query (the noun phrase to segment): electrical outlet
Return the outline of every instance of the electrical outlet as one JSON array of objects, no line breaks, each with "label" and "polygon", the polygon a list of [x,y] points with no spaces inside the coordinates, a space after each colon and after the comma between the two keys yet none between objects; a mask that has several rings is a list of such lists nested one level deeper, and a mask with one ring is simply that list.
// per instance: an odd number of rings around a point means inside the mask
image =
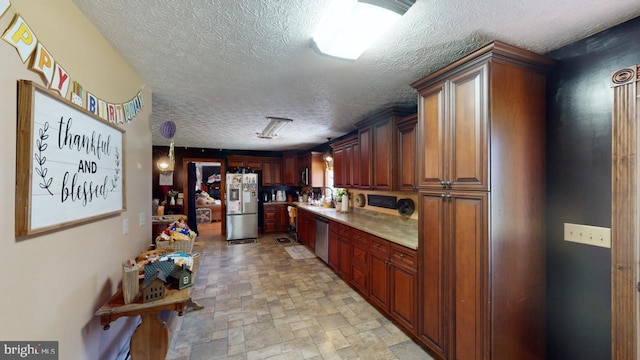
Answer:
[{"label": "electrical outlet", "polygon": [[577,224],[565,223],[564,226],[564,239],[568,241],[601,247],[610,248],[611,246],[611,229],[608,228]]},{"label": "electrical outlet", "polygon": [[124,219],[123,220],[123,235],[127,235],[128,233],[128,226],[129,228],[128,219],[126,218]]},{"label": "electrical outlet", "polygon": [[143,212],[142,211],[139,215],[139,226],[141,227],[145,225],[146,221],[145,217],[145,213]]}]

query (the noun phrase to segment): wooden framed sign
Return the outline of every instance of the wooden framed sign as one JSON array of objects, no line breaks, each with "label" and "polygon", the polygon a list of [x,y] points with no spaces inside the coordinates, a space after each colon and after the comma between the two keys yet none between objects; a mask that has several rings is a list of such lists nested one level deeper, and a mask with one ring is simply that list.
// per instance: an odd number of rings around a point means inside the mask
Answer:
[{"label": "wooden framed sign", "polygon": [[29,81],[19,80],[18,85],[18,124],[16,174],[16,218],[15,231],[17,236],[30,235],[65,228],[115,215],[125,210],[124,154],[125,132],[121,129],[42,87]]}]

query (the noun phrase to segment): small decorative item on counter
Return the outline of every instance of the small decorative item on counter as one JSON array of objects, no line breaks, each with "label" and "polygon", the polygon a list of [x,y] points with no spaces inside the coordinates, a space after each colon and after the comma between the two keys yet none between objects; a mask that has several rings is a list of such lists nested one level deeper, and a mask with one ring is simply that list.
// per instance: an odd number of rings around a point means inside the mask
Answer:
[{"label": "small decorative item on counter", "polygon": [[173,271],[168,275],[168,280],[172,287],[179,290],[192,286],[192,271],[184,264],[181,266],[175,266]]},{"label": "small decorative item on counter", "polygon": [[139,271],[138,265],[133,260],[128,260],[122,263],[122,284],[124,304],[128,304],[135,301],[138,295],[139,291],[139,281],[138,277]]},{"label": "small decorative item on counter", "polygon": [[149,278],[145,277],[142,288],[142,299],[143,303],[162,299],[164,297],[166,280],[166,275],[161,269],[156,269],[158,270],[148,277]]}]

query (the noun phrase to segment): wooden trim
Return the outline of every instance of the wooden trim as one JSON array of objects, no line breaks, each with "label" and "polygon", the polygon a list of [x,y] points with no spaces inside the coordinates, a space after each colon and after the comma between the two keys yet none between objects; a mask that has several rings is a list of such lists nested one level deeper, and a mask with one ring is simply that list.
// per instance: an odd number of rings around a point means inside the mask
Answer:
[{"label": "wooden trim", "polygon": [[[612,134],[612,243],[611,252],[612,274],[612,360],[634,359],[639,357],[638,345],[639,323],[638,306],[639,302],[637,285],[639,280],[638,266],[639,262],[639,215],[638,210],[640,203],[638,196],[638,142],[640,98],[638,97],[640,85],[637,76],[629,75],[629,71],[637,71],[637,67],[619,70],[612,73],[613,99]],[[620,73],[624,70],[625,80],[621,81]]]}]

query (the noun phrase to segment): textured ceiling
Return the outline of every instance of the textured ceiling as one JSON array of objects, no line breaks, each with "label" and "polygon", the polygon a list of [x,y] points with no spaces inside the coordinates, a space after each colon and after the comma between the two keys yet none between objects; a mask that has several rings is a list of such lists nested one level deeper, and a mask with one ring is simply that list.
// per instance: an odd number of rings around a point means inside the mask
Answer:
[{"label": "textured ceiling", "polygon": [[[499,40],[540,53],[544,53],[640,15],[640,3],[636,0],[549,0],[527,1],[499,0],[417,0],[391,31],[355,61],[343,61],[319,55],[309,47],[313,32],[330,0],[73,0],[153,91],[152,133],[154,145],[168,145],[169,141],[160,135],[159,128],[164,121],[171,120],[177,124],[176,146],[221,149],[270,150],[306,149],[354,130],[353,124],[370,114],[391,106],[416,106],[417,95],[409,84],[490,41]],[[276,139],[261,139],[256,136],[268,123],[267,116],[293,118]]]}]

